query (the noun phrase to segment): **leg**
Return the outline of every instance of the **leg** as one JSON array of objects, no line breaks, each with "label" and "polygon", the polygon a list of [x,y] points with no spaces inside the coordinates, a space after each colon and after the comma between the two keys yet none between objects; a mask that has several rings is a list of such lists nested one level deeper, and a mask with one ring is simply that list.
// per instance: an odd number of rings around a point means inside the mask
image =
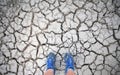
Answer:
[{"label": "leg", "polygon": [[72,69],[68,69],[67,73],[65,74],[68,75],[75,75]]},{"label": "leg", "polygon": [[54,75],[54,73],[53,69],[48,69],[45,73],[44,75]]},{"label": "leg", "polygon": [[53,53],[49,53],[49,55],[48,55],[46,64],[47,66],[47,71],[43,74],[46,75],[54,75],[55,71],[55,55]]}]

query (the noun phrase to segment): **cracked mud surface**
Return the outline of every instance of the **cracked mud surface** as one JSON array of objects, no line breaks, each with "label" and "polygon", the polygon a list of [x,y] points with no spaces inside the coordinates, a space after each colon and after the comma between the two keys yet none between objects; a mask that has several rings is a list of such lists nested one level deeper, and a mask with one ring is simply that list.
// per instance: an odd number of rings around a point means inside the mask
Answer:
[{"label": "cracked mud surface", "polygon": [[57,58],[56,61],[56,75],[64,75],[64,71],[65,65],[63,58],[64,54],[68,52],[72,53],[75,63],[75,74],[78,75],[120,75],[120,1],[118,0],[0,0],[0,75],[43,75],[44,72],[46,68],[46,63],[45,65],[47,55],[48,55],[50,51],[55,53]]}]

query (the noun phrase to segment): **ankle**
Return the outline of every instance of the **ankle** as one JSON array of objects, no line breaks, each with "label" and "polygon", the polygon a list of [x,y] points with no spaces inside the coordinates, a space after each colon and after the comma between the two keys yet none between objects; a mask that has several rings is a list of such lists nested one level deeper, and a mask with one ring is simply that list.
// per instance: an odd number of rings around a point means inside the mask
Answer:
[{"label": "ankle", "polygon": [[45,73],[44,75],[54,75],[54,70],[52,69],[48,69]]},{"label": "ankle", "polygon": [[65,74],[68,75],[75,75],[73,69],[68,69],[67,73]]}]

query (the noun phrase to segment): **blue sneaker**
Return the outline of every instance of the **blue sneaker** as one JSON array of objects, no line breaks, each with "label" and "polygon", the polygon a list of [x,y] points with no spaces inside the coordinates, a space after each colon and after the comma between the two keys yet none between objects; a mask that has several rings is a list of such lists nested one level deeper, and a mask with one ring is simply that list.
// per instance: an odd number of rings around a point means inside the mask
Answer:
[{"label": "blue sneaker", "polygon": [[53,69],[55,72],[55,57],[54,53],[51,52],[51,54],[50,52],[47,58],[47,71],[49,69]]},{"label": "blue sneaker", "polygon": [[68,69],[70,69],[74,70],[74,61],[72,55],[70,53],[66,53],[64,57],[65,62],[66,64],[65,73],[67,73]]}]

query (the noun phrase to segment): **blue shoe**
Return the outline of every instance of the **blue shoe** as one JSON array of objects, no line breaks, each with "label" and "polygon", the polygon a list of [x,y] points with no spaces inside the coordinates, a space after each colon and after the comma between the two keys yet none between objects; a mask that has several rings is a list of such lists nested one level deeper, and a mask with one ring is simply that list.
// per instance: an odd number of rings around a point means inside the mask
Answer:
[{"label": "blue shoe", "polygon": [[74,61],[72,55],[70,53],[66,53],[64,57],[65,62],[66,64],[65,73],[67,73],[68,69],[70,69],[74,70]]},{"label": "blue shoe", "polygon": [[51,52],[51,54],[50,52],[47,58],[47,71],[49,69],[53,69],[55,72],[55,57],[54,53]]}]

